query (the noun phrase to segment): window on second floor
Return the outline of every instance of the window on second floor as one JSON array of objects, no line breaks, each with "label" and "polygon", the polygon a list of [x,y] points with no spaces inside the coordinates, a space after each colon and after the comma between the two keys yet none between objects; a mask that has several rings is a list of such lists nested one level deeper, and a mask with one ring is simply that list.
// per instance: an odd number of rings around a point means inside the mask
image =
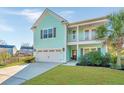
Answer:
[{"label": "window on second floor", "polygon": [[44,38],[47,38],[47,30],[44,30],[44,34],[43,32],[44,35]]},{"label": "window on second floor", "polygon": [[92,38],[93,40],[96,39],[96,29],[92,29]]},{"label": "window on second floor", "polygon": [[76,37],[76,31],[73,31],[72,36],[72,37],[75,41]]},{"label": "window on second floor", "polygon": [[41,39],[50,38],[55,38],[56,36],[56,28],[49,28],[51,29],[47,29],[41,30],[40,36],[41,34]]},{"label": "window on second floor", "polygon": [[51,38],[52,38],[52,33],[53,33],[52,29],[48,29],[48,37]]},{"label": "window on second floor", "polygon": [[85,30],[85,40],[89,40],[89,30]]},{"label": "window on second floor", "polygon": [[56,28],[53,28],[53,36],[56,37]]}]

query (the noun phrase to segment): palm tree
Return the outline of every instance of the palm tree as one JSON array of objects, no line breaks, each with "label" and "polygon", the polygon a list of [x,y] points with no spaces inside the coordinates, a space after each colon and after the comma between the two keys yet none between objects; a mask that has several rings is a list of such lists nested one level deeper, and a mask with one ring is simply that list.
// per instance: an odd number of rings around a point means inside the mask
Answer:
[{"label": "palm tree", "polygon": [[114,13],[108,16],[108,18],[109,22],[107,24],[99,26],[97,29],[97,38],[100,39],[104,39],[107,45],[110,45],[115,49],[117,57],[117,66],[116,64],[117,69],[121,69],[121,55],[122,47],[124,43],[124,11],[119,11],[118,13]]}]

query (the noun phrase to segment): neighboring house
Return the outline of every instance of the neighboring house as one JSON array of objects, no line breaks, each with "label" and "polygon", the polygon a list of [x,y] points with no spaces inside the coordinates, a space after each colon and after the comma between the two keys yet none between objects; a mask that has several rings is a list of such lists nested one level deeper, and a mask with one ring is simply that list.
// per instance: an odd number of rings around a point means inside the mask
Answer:
[{"label": "neighboring house", "polygon": [[17,51],[17,47],[16,49],[15,45],[0,45],[0,53],[8,53],[12,55],[15,55]]},{"label": "neighboring house", "polygon": [[20,51],[21,54],[28,55],[32,55],[33,53],[33,47],[29,46],[21,46]]},{"label": "neighboring house", "polygon": [[96,40],[96,27],[97,27],[104,24],[108,21],[106,17],[97,18],[78,22],[70,23],[66,20],[60,16],[48,9],[45,9],[45,10],[43,13],[34,24],[31,28],[34,34],[34,56],[36,57],[36,61],[45,62],[66,62],[72,60],[77,60],[81,57],[80,56],[85,54],[91,51],[101,51],[104,55],[107,51],[107,45],[103,45],[102,42],[104,41]]}]

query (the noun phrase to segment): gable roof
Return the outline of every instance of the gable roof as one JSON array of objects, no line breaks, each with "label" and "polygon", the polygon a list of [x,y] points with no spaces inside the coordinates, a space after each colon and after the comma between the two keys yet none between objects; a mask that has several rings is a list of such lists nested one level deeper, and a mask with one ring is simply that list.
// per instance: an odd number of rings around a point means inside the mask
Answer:
[{"label": "gable roof", "polygon": [[16,46],[14,45],[0,45],[0,48],[14,48]]},{"label": "gable roof", "polygon": [[62,22],[65,23],[63,22],[67,23],[68,21],[54,12],[50,10],[47,8],[46,8],[42,14],[36,21],[31,28],[31,29],[35,29],[39,24],[46,13],[48,13],[55,16],[57,18]]}]

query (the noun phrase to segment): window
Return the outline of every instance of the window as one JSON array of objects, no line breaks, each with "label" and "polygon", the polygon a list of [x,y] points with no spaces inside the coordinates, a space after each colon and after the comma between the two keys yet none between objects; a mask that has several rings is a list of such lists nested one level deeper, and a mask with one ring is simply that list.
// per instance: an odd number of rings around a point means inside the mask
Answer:
[{"label": "window", "polygon": [[96,51],[96,48],[91,48],[92,53],[93,52]]},{"label": "window", "polygon": [[41,39],[44,38],[51,38],[56,37],[56,28],[53,28],[49,29],[41,30]]},{"label": "window", "polygon": [[89,40],[89,30],[86,30],[85,33],[85,40]]},{"label": "window", "polygon": [[83,48],[81,48],[81,55],[83,55]]},{"label": "window", "polygon": [[73,31],[72,38],[75,39],[76,39],[76,31]]},{"label": "window", "polygon": [[44,50],[43,52],[48,52],[48,50]]},{"label": "window", "polygon": [[96,30],[94,28],[92,31],[92,38],[93,40],[96,39]]},{"label": "window", "polygon": [[48,37],[51,38],[52,38],[52,29],[48,29]]},{"label": "window", "polygon": [[47,30],[44,30],[44,38],[47,38]]},{"label": "window", "polygon": [[84,49],[84,53],[86,54],[91,50],[88,48],[86,49]]},{"label": "window", "polygon": [[61,50],[59,49],[57,49],[56,52],[61,52]]},{"label": "window", "polygon": [[49,52],[54,52],[56,50],[49,50]]},{"label": "window", "polygon": [[53,36],[56,37],[56,28],[53,28]]},{"label": "window", "polygon": [[97,48],[95,47],[91,48],[93,47],[89,48],[85,48],[84,50],[84,54],[82,55],[89,53],[87,52],[91,52],[92,50],[92,52],[97,51]]},{"label": "window", "polygon": [[98,52],[101,52],[101,48],[98,48]]}]

